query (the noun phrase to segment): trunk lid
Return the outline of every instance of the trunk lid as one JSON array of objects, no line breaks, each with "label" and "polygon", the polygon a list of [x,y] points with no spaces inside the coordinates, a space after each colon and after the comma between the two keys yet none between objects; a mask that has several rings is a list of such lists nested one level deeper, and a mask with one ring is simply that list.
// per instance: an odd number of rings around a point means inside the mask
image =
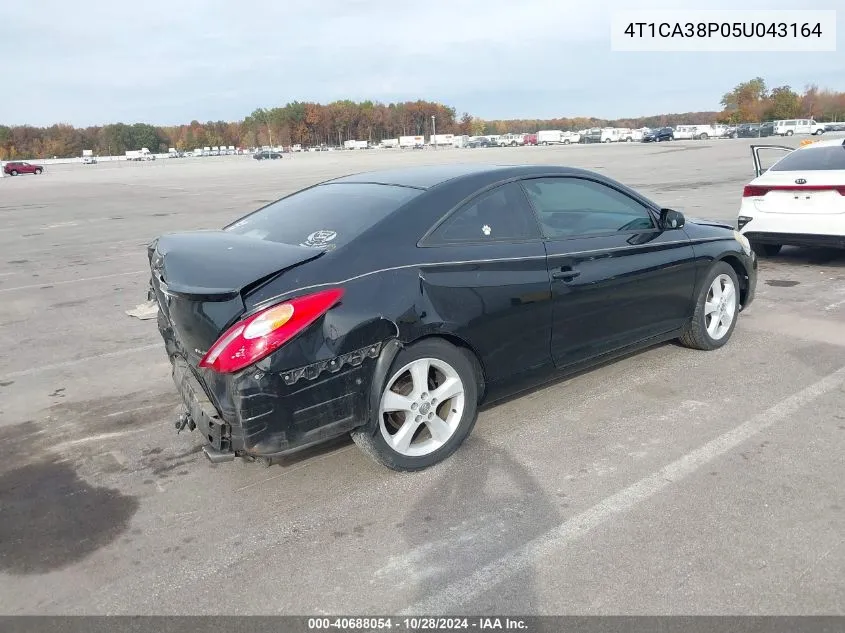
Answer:
[{"label": "trunk lid", "polygon": [[200,360],[229,324],[245,311],[244,297],[252,289],[283,272],[322,255],[325,250],[267,241],[224,231],[199,231],[162,235],[149,245],[148,253],[151,269],[151,284],[162,314],[173,333],[174,342],[190,363],[196,367]]},{"label": "trunk lid", "polygon": [[755,210],[767,213],[790,214],[845,214],[845,171],[811,171],[807,172],[775,171],[768,171],[752,182],[753,186],[760,189],[759,195],[751,196]]}]

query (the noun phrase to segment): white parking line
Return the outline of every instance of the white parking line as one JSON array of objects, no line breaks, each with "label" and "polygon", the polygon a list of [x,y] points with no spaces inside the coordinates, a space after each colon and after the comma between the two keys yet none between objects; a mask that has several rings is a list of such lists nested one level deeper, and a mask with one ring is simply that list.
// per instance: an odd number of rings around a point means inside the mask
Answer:
[{"label": "white parking line", "polygon": [[161,344],[153,344],[144,346],[108,352],[63,362],[31,368],[0,375],[0,380],[4,380],[21,377],[74,366],[90,361],[133,354],[158,348],[163,348]]},{"label": "white parking line", "polygon": [[544,559],[581,538],[607,521],[631,509],[691,475],[707,464],[730,451],[757,434],[795,414],[812,401],[826,393],[841,386],[845,380],[845,366],[835,372],[781,401],[765,411],[653,473],[539,536],[520,548],[487,565],[470,575],[447,585],[403,611],[401,615],[419,615],[435,613],[447,614],[485,593],[501,582],[532,564]]},{"label": "white parking line", "polygon": [[37,284],[36,284],[0,289],[0,293],[29,289],[40,288],[46,286],[64,285],[66,284],[86,282],[122,276],[133,275],[149,272],[149,270],[137,270],[134,271],[97,276],[70,280],[53,282],[47,281]]}]

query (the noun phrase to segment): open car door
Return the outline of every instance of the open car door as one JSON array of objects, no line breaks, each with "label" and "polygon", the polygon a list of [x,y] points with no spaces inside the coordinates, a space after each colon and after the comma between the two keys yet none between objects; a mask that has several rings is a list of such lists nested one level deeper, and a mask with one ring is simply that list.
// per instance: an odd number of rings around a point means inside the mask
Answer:
[{"label": "open car door", "polygon": [[[755,173],[755,178],[759,176],[766,171],[776,162],[782,158],[787,153],[794,151],[796,148],[776,145],[750,145],[753,158]],[[765,155],[766,159],[765,163],[761,157],[761,151],[765,151]]]}]

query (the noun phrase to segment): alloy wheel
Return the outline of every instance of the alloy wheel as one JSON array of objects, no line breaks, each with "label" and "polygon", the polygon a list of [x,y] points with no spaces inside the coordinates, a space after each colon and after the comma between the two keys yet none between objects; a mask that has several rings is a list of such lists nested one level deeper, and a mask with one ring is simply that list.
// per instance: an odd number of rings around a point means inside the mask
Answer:
[{"label": "alloy wheel", "polygon": [[732,279],[727,274],[719,274],[711,284],[705,302],[704,311],[705,327],[709,336],[715,340],[720,340],[727,334],[736,315],[737,305],[736,289]]},{"label": "alloy wheel", "polygon": [[379,413],[379,426],[383,439],[395,451],[403,456],[416,457],[427,455],[441,448],[455,433],[463,417],[465,404],[465,388],[457,371],[443,360],[432,358],[422,358],[409,363],[397,371],[388,382],[382,395]]}]

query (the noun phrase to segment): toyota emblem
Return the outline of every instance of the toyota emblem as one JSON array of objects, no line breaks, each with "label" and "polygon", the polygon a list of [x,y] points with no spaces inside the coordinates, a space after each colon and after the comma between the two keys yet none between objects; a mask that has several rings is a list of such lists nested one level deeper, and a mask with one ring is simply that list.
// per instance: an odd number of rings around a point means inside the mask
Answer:
[{"label": "toyota emblem", "polygon": [[798,179],[796,179],[795,182],[796,184],[801,185],[806,184],[806,179],[800,178]]}]

